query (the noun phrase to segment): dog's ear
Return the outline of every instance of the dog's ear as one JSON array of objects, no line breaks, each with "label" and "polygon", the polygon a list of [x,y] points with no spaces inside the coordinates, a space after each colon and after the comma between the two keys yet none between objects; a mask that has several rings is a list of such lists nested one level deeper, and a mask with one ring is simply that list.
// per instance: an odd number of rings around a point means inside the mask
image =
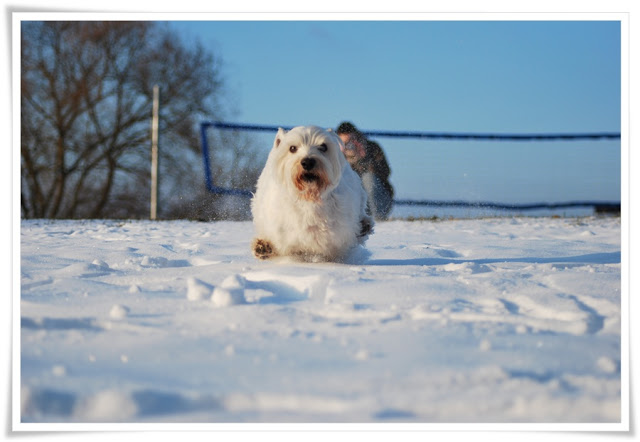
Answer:
[{"label": "dog's ear", "polygon": [[284,136],[287,132],[285,129],[281,128],[279,128],[275,138],[273,147],[274,149],[278,147],[280,144]]}]

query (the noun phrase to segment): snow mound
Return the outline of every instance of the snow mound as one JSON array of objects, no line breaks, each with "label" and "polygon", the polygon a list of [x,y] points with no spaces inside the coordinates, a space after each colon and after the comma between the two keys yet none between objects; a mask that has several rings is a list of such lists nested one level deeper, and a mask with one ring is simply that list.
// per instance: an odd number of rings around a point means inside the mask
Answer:
[{"label": "snow mound", "polygon": [[130,311],[131,310],[127,307],[123,305],[115,304],[117,305],[112,306],[109,315],[112,319],[120,320],[126,318]]},{"label": "snow mound", "polygon": [[204,282],[194,277],[189,277],[187,280],[187,299],[193,301],[200,301],[210,297],[213,289],[211,285]]},{"label": "snow mound", "polygon": [[244,292],[246,281],[244,278],[239,275],[235,274],[229,276],[218,286],[214,288],[211,300],[216,307],[226,307],[234,305],[246,304]]},{"label": "snow mound", "polygon": [[122,392],[114,390],[102,391],[88,398],[76,407],[74,416],[80,421],[93,422],[115,422],[128,420],[137,414],[138,410],[136,404],[131,400],[130,396]]}]

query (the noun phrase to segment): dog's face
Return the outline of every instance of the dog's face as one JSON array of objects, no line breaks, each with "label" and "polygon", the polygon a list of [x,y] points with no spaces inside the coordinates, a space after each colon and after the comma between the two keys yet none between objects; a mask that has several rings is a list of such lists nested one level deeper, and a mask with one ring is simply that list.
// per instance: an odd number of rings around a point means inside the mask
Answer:
[{"label": "dog's face", "polygon": [[313,126],[300,126],[287,131],[280,128],[275,138],[271,154],[275,156],[275,162],[276,172],[281,181],[304,200],[313,201],[319,201],[325,193],[329,192],[337,186],[341,178],[342,170],[346,160],[340,146],[341,142],[337,135],[330,130],[326,130]]}]

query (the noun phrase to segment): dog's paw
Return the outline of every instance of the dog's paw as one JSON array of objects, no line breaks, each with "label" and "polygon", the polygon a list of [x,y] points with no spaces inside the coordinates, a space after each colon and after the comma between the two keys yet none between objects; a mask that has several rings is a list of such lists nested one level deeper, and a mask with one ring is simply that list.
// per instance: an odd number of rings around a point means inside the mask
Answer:
[{"label": "dog's paw", "polygon": [[373,229],[373,224],[372,220],[368,217],[367,217],[365,218],[364,218],[360,221],[361,229],[359,234],[358,237],[361,238],[365,237],[372,233]]},{"label": "dog's paw", "polygon": [[255,257],[261,259],[267,259],[275,255],[274,249],[272,245],[269,241],[261,239],[256,238],[253,242],[252,248]]}]

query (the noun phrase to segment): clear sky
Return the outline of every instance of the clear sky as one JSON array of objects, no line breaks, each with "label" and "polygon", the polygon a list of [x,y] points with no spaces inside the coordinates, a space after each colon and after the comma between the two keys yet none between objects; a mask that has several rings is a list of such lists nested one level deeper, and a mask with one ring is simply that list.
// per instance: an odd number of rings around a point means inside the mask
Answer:
[{"label": "clear sky", "polygon": [[[235,122],[288,126],[312,124],[335,128],[342,120],[350,120],[362,130],[480,132],[497,133],[620,132],[620,22],[613,21],[195,21],[169,23],[186,42],[198,41],[221,57],[233,114],[229,119]],[[514,202],[554,202],[579,199],[620,200],[620,141],[524,142],[499,142],[403,140],[379,137],[392,169],[391,179],[398,198]],[[265,134],[265,156],[274,135]]]}]

